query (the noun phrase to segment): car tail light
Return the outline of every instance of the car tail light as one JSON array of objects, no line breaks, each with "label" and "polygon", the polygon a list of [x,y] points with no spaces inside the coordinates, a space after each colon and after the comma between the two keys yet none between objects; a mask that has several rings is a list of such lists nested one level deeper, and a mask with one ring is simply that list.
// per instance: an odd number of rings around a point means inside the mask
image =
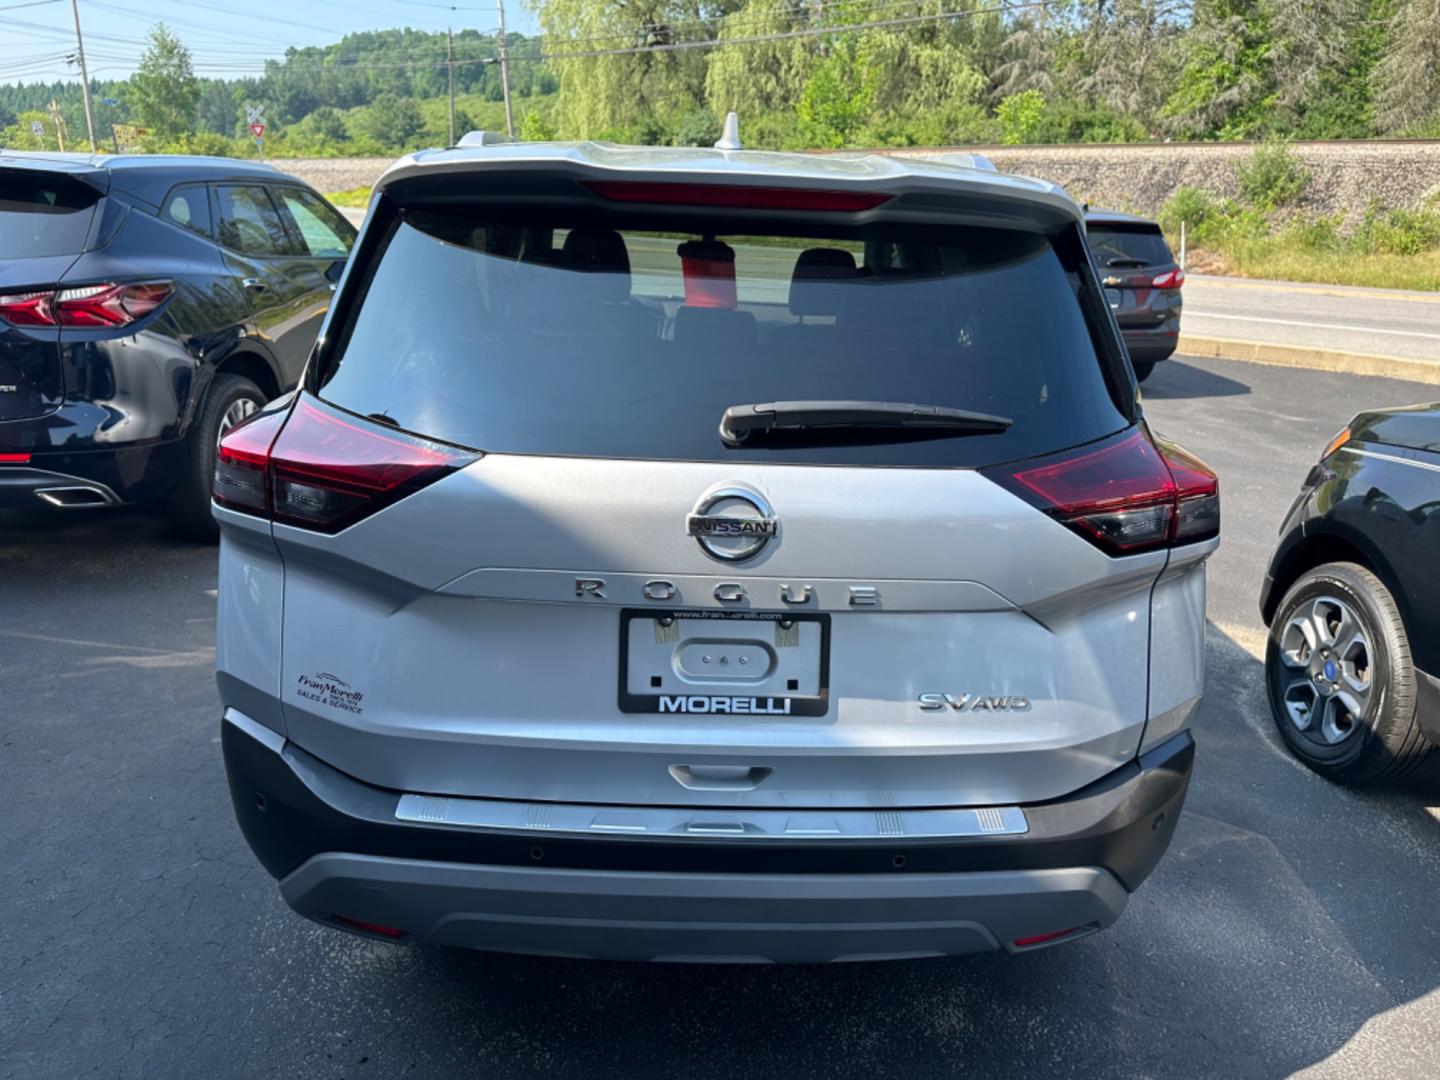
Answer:
[{"label": "car tail light", "polygon": [[1177,289],[1184,285],[1185,275],[1182,269],[1176,268],[1155,276],[1150,283],[1152,287],[1160,289]]},{"label": "car tail light", "polygon": [[870,210],[894,198],[892,194],[848,191],[656,182],[592,181],[584,184],[588,189],[606,199],[623,202],[772,210],[850,212]]},{"label": "car tail light", "polygon": [[286,420],[284,413],[268,414],[231,430],[219,444],[212,496],[219,505],[265,516],[272,520],[331,535],[478,459],[478,454],[437,445],[407,435],[380,430],[302,396]]},{"label": "car tail light", "polygon": [[0,465],[30,465],[30,454],[0,454]]},{"label": "car tail light", "polygon": [[16,326],[64,326],[80,328],[111,328],[129,325],[153,311],[173,293],[173,283],[166,281],[122,284],[107,283],[60,289],[0,295],[0,318]]},{"label": "car tail light", "polygon": [[230,429],[222,439],[218,447],[212,485],[212,497],[217,504],[236,510],[267,515],[269,510],[269,457],[271,448],[284,423],[285,411],[260,413]]},{"label": "car tail light", "polygon": [[1108,553],[1122,555],[1211,538],[1219,533],[1218,479],[1202,462],[1174,444],[1151,438],[1143,428],[1093,447],[1087,447],[1027,465],[1017,470],[987,469],[985,473]]}]

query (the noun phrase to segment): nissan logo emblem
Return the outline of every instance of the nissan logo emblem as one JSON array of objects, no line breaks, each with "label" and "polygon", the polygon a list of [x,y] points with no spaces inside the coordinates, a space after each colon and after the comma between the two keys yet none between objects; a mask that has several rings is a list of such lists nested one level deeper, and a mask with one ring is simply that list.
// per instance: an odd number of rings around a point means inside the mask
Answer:
[{"label": "nissan logo emblem", "polygon": [[709,556],[722,561],[737,562],[755,557],[778,532],[778,523],[766,498],[751,489],[731,486],[714,489],[704,495],[686,519],[686,530]]}]

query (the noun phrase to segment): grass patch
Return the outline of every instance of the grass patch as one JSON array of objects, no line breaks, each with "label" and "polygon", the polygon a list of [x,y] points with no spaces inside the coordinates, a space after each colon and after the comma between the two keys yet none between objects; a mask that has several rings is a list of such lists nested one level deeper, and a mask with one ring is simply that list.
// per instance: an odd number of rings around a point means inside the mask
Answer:
[{"label": "grass patch", "polygon": [[1173,248],[1177,249],[1181,222],[1185,224],[1192,266],[1200,272],[1225,272],[1247,277],[1398,289],[1440,291],[1440,203],[1434,200],[1418,209],[1389,208],[1373,202],[1360,221],[1342,229],[1341,216],[1278,218],[1273,209],[1298,195],[1304,178],[1284,159],[1263,158],[1258,150],[1256,162],[1245,175],[1249,186],[1242,200],[1218,198],[1194,187],[1182,187],[1161,207],[1159,219]]},{"label": "grass patch", "polygon": [[1236,276],[1288,281],[1440,292],[1440,249],[1409,255],[1376,253],[1368,254],[1344,251],[1320,252],[1287,242],[1282,238],[1268,238],[1218,249],[1202,248],[1192,250],[1191,266],[1206,265],[1205,256],[1215,256],[1220,265],[1210,264],[1207,269],[1221,270]]},{"label": "grass patch", "polygon": [[337,207],[358,208],[363,209],[368,207],[373,189],[369,186],[360,186],[348,190],[328,193],[325,198]]}]

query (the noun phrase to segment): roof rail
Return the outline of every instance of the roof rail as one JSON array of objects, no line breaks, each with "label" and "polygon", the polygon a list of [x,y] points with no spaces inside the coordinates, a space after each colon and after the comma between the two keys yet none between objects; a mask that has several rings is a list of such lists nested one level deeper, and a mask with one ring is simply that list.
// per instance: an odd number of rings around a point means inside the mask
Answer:
[{"label": "roof rail", "polygon": [[460,137],[456,145],[460,147],[483,147],[511,143],[516,141],[499,132],[479,130],[473,130]]}]

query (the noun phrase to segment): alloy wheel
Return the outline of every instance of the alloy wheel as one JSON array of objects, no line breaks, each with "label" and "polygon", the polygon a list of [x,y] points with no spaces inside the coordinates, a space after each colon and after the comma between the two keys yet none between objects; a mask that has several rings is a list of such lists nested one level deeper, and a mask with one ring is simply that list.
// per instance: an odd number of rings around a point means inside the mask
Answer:
[{"label": "alloy wheel", "polygon": [[1348,603],[1330,595],[1306,600],[1292,613],[1280,636],[1279,655],[1288,679],[1279,692],[1286,716],[1297,731],[1320,746],[1336,746],[1362,727],[1373,690],[1373,655],[1369,632],[1359,614]]}]

